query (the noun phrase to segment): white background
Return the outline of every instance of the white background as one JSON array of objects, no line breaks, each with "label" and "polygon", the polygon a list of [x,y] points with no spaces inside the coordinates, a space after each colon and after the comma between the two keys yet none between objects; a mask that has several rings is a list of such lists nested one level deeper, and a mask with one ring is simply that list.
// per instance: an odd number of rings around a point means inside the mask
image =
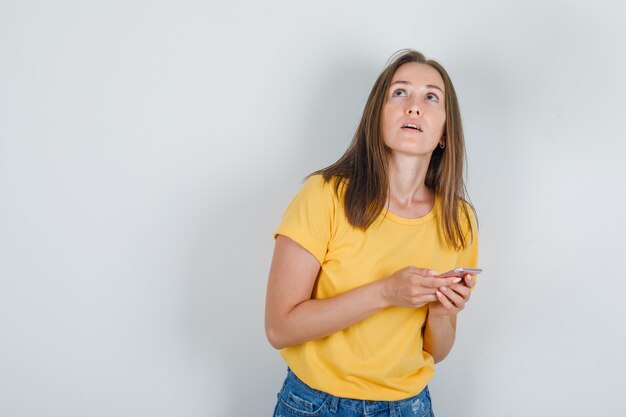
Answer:
[{"label": "white background", "polygon": [[438,368],[431,386],[437,417],[569,416],[624,416],[623,390],[626,371],[624,239],[626,94],[623,21],[626,7],[618,1],[394,1],[299,2],[295,1],[1,1],[0,6],[0,416],[210,416],[223,417],[270,416],[287,368],[266,341],[263,328],[265,285],[273,246],[272,233],[305,175],[336,160],[349,143],[374,80],[396,49],[414,48],[439,61],[448,69],[457,89],[466,130],[469,192],[480,217],[482,276],[470,304],[461,316],[455,350]]}]

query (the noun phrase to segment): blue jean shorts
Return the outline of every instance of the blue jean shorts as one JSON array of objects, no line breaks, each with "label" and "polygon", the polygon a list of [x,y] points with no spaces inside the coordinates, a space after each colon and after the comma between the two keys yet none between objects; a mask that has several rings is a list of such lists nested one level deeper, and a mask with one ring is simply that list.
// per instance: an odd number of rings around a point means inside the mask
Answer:
[{"label": "blue jean shorts", "polygon": [[427,386],[419,394],[413,397],[397,401],[374,401],[360,400],[336,397],[308,386],[295,375],[289,368],[288,373],[281,390],[278,394],[277,403],[274,412],[274,417],[361,417],[365,416],[386,417],[434,417],[432,409],[431,399]]}]

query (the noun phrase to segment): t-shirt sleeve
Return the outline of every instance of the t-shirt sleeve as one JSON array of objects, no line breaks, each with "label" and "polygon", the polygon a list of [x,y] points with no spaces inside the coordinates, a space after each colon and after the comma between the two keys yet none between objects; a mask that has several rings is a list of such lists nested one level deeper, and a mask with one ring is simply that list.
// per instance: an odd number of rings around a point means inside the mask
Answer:
[{"label": "t-shirt sleeve", "polygon": [[323,177],[316,174],[308,179],[288,206],[277,229],[274,234],[274,239],[279,235],[286,236],[298,243],[309,252],[322,264],[326,255],[329,241],[331,237],[336,203],[334,195],[334,187],[332,182],[324,182]]}]

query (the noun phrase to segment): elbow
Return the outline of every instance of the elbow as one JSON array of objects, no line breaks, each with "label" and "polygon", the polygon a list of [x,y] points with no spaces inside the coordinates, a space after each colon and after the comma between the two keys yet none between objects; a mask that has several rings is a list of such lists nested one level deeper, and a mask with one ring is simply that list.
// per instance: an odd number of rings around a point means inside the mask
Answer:
[{"label": "elbow", "polygon": [[286,344],[281,341],[276,335],[267,333],[266,335],[269,342],[272,347],[277,350],[280,350],[286,347]]},{"label": "elbow", "polygon": [[445,352],[441,351],[436,351],[436,349],[422,349],[427,353],[433,358],[434,364],[436,364],[442,362],[448,355],[449,351]]},{"label": "elbow", "polygon": [[447,356],[447,354],[442,354],[444,355],[434,355],[432,356],[435,364],[442,362]]},{"label": "elbow", "polygon": [[265,329],[266,337],[271,346],[276,349],[280,350],[288,346],[286,345],[284,338],[281,337],[279,331],[273,327],[266,323]]}]

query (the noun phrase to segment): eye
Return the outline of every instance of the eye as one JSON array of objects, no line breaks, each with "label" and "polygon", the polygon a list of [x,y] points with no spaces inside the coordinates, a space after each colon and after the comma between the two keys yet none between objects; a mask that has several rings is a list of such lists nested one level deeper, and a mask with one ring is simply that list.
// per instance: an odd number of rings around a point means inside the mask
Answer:
[{"label": "eye", "polygon": [[426,97],[427,99],[428,100],[436,102],[439,102],[439,98],[436,94],[432,93],[428,93]]},{"label": "eye", "polygon": [[402,89],[397,89],[393,91],[392,94],[393,97],[399,97],[406,96],[407,94],[406,90]]}]

